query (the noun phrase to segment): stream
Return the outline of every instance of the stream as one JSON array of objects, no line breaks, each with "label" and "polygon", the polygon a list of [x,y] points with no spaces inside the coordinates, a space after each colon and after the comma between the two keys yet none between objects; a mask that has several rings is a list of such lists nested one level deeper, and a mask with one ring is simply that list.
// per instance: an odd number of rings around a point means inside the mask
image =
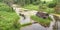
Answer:
[{"label": "stream", "polygon": [[15,7],[15,5],[13,5],[13,8],[17,14],[18,15],[19,15],[20,19],[19,20],[20,24],[23,24],[30,23],[30,22],[34,24],[27,26],[19,28],[22,30],[53,30],[53,26],[55,23],[55,19],[54,19],[52,14],[48,15],[52,18],[52,20],[49,27],[44,27],[42,26],[38,23],[33,23],[36,21],[32,21],[30,18],[30,15],[35,15],[37,11],[31,11],[23,12],[21,13],[25,15],[25,19],[21,16],[19,14],[20,13],[22,12],[18,11],[22,9],[20,8]]},{"label": "stream", "polygon": [[60,30],[60,21],[57,22],[58,26],[58,30]]}]

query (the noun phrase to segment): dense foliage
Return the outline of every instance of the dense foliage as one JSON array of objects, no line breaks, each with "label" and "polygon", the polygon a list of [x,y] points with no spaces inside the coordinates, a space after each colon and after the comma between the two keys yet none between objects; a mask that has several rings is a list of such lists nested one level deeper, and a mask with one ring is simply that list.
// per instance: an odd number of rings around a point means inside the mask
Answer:
[{"label": "dense foliage", "polygon": [[14,2],[23,6],[24,5],[32,4],[36,5],[40,4],[40,0],[18,0]]},{"label": "dense foliage", "polygon": [[12,12],[13,12],[13,9],[7,5],[3,3],[1,3],[0,6],[0,11]]},{"label": "dense foliage", "polygon": [[18,16],[13,10],[14,9],[10,9],[12,8],[7,5],[3,3],[0,3],[0,30],[18,30],[19,29],[19,25],[18,21],[19,17]]},{"label": "dense foliage", "polygon": [[56,7],[56,3],[49,3],[48,7],[51,8],[52,8]]}]

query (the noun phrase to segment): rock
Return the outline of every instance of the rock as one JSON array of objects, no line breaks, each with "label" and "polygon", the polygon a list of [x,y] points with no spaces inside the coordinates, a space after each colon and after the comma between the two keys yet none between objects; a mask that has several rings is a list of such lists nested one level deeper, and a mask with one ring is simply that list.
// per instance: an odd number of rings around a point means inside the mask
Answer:
[{"label": "rock", "polygon": [[37,11],[36,16],[40,17],[44,19],[48,18],[49,14],[48,13],[38,12]]}]

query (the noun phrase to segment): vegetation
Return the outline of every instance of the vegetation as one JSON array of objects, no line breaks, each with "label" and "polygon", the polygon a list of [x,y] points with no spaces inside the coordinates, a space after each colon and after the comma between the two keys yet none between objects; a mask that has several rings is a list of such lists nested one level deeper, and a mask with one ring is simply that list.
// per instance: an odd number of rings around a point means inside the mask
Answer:
[{"label": "vegetation", "polygon": [[7,5],[3,3],[0,3],[0,30],[18,30],[20,28],[18,20],[20,18],[18,16],[12,8]]},{"label": "vegetation", "polygon": [[41,11],[49,13],[55,13],[54,6],[55,8],[56,4],[53,0],[53,2],[49,2],[43,1],[44,2],[40,1],[41,2],[37,5],[36,3],[35,5],[33,4],[24,5],[23,8],[29,9],[32,10]]},{"label": "vegetation", "polygon": [[40,0],[17,0],[16,3],[22,5],[22,6],[32,4],[36,5],[40,3]]},{"label": "vegetation", "polygon": [[0,11],[12,12],[14,12],[14,10],[6,4],[2,3],[0,3]]},{"label": "vegetation", "polygon": [[38,10],[38,5],[34,5],[30,4],[31,5],[27,5],[23,6],[23,8],[31,10]]},{"label": "vegetation", "polygon": [[36,21],[42,25],[45,26],[45,27],[50,25],[51,19],[50,18],[46,19],[41,18],[37,16],[31,16],[31,20],[32,18],[35,22]]},{"label": "vegetation", "polygon": [[56,0],[57,6],[56,4],[55,11],[57,14],[60,14],[60,1],[59,3],[60,0]]},{"label": "vegetation", "polygon": [[46,8],[41,10],[41,6],[40,9],[38,5],[33,5],[29,4],[31,5],[25,5],[23,8],[31,10],[42,11],[49,13],[55,13],[54,8],[50,8],[46,7]]},{"label": "vegetation", "polygon": [[[55,13],[54,7],[56,6],[56,1],[55,0],[51,1],[47,1],[37,0],[12,0],[6,1],[8,0],[2,0],[2,1],[10,6],[10,5],[14,3],[19,5],[24,8],[32,10],[43,11],[48,13]],[[49,12],[49,11],[50,11],[51,12]]]},{"label": "vegetation", "polygon": [[[15,12],[11,6],[11,5],[16,4],[22,7],[23,8],[31,10],[41,11],[42,12],[46,12],[50,14],[51,13],[55,13],[60,14],[60,0],[55,0],[51,1],[45,0],[47,1],[43,0],[0,0],[0,2],[3,2],[1,3],[0,4],[0,30],[20,30],[20,27],[26,26],[31,24],[32,23],[21,25],[20,25],[18,21],[19,17],[18,16]],[[32,19],[38,22],[39,23],[44,26],[49,26],[49,25],[51,21],[51,19],[49,18],[45,19],[41,18],[38,17],[33,15],[32,17],[31,15],[31,19]]]},{"label": "vegetation", "polygon": [[54,8],[56,5],[56,3],[51,3],[47,6],[50,8]]},{"label": "vegetation", "polygon": [[21,25],[21,27],[28,26],[28,25],[32,25],[32,23],[27,23],[29,24],[25,24]]}]

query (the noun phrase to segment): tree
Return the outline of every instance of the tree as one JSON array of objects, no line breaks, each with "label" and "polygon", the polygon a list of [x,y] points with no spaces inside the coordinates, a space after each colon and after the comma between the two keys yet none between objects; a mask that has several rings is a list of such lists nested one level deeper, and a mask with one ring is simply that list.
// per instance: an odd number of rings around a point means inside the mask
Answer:
[{"label": "tree", "polygon": [[55,11],[55,12],[60,14],[60,0],[56,0],[57,6],[56,4]]}]

